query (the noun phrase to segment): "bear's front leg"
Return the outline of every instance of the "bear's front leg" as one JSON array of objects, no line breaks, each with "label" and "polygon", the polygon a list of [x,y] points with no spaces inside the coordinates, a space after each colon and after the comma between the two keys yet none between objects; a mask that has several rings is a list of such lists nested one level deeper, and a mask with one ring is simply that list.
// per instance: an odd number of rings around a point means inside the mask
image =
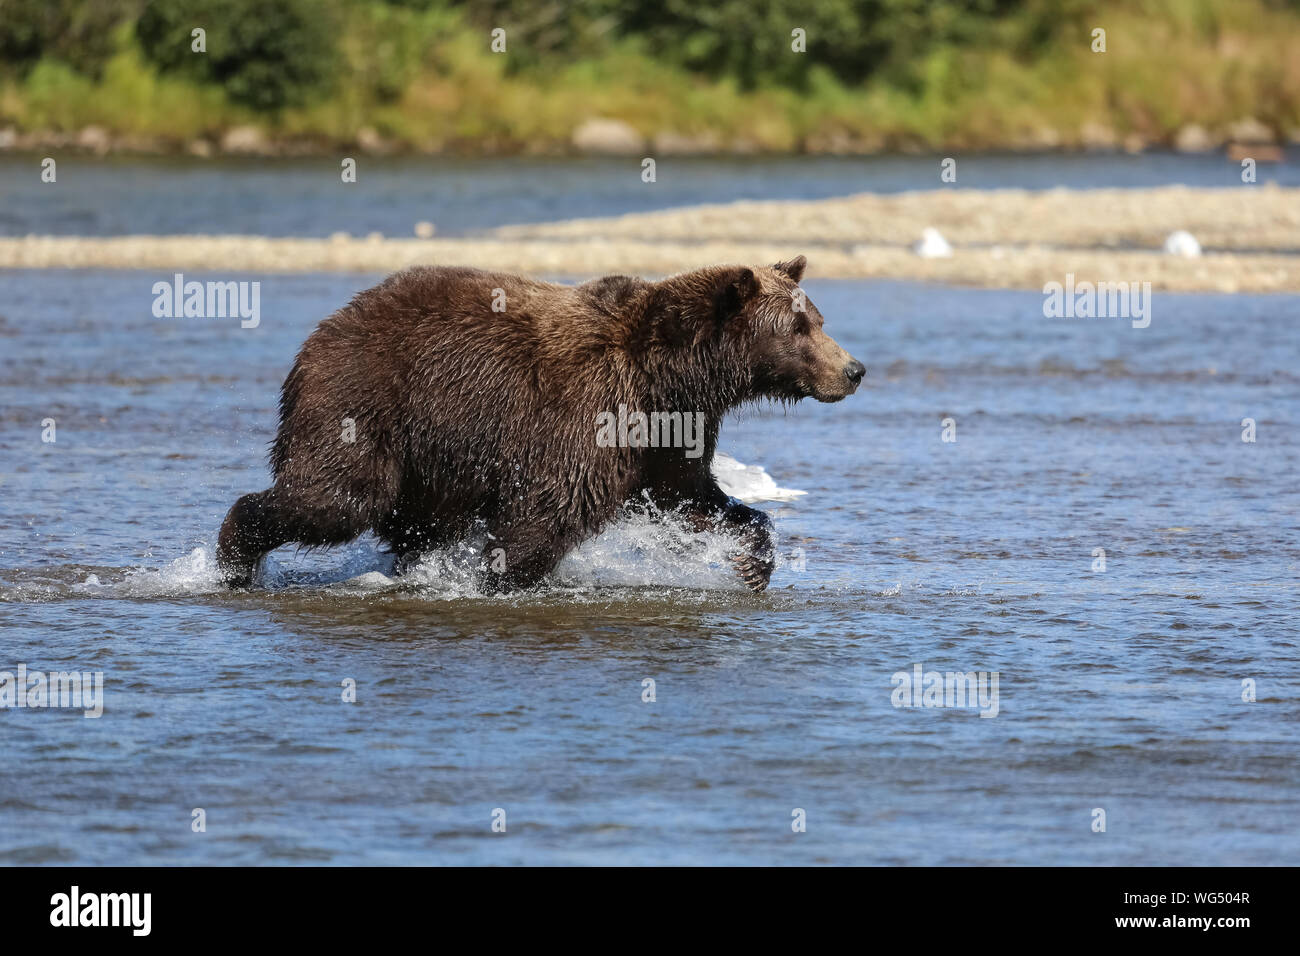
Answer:
[{"label": "bear's front leg", "polygon": [[772,574],[775,568],[775,548],[771,529],[772,525],[771,519],[764,512],[749,509],[761,518],[749,523],[740,536],[744,551],[732,558],[738,573],[747,586],[752,590],[758,592],[767,588]]},{"label": "bear's front leg", "polygon": [[740,539],[743,550],[731,558],[740,577],[750,589],[757,592],[766,589],[775,568],[775,550],[772,533],[772,521],[765,512],[738,503],[726,513],[727,524],[740,527]]},{"label": "bear's front leg", "polygon": [[691,504],[687,510],[688,523],[695,531],[712,530],[733,534],[739,538],[741,550],[730,557],[737,572],[748,588],[757,592],[765,589],[775,568],[775,549],[773,540],[771,519],[765,512],[748,506],[733,498],[728,497],[719,489],[707,501]]}]

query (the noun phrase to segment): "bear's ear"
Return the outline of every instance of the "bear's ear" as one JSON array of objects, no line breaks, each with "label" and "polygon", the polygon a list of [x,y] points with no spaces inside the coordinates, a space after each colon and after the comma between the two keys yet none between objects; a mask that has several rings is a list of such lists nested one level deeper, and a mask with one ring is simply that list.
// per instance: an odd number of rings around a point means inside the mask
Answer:
[{"label": "bear's ear", "polygon": [[718,321],[726,321],[743,311],[746,306],[759,292],[759,283],[752,269],[741,266],[720,269],[715,286],[715,298]]},{"label": "bear's ear", "polygon": [[800,282],[806,267],[807,261],[805,256],[800,255],[792,259],[774,264],[773,268],[777,271],[785,274],[796,284]]}]

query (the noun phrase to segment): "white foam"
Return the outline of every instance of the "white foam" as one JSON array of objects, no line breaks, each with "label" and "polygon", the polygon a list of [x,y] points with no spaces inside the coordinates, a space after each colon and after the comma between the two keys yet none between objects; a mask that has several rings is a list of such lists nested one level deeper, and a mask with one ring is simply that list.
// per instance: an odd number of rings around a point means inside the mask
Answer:
[{"label": "white foam", "polygon": [[743,464],[725,452],[717,452],[714,457],[712,470],[714,478],[725,493],[748,503],[767,501],[787,501],[807,494],[802,490],[781,488],[761,466]]},{"label": "white foam", "polygon": [[738,545],[735,539],[721,533],[691,532],[669,516],[666,521],[649,508],[645,513],[632,515],[620,521],[598,536],[583,543],[564,558],[555,573],[556,580],[569,587],[604,586],[640,586],[707,589],[743,588],[728,558]]},{"label": "white foam", "polygon": [[83,582],[71,584],[71,592],[91,596],[132,597],[144,598],[203,593],[221,589],[221,584],[211,549],[195,548],[160,569],[125,569],[123,578],[119,581],[102,581],[98,575],[91,573]]},{"label": "white foam", "polygon": [[341,582],[340,587],[361,591],[378,591],[387,589],[395,586],[399,583],[398,579],[392,578],[379,571],[370,571],[353,577]]}]

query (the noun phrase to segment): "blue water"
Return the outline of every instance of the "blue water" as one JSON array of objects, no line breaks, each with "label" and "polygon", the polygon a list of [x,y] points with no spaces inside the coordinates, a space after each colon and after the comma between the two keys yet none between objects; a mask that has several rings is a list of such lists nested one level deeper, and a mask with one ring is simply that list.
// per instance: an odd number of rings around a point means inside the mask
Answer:
[{"label": "blue water", "polygon": [[[40,155],[0,155],[0,235],[250,234],[274,236],[325,236],[341,231],[360,236],[377,231],[393,237],[412,237],[416,222],[431,221],[443,236],[465,234],[503,225],[611,215],[744,199],[819,199],[870,191],[891,192],[940,189],[940,156],[808,157],[658,157],[655,183],[642,183],[641,158],[534,159],[524,158],[358,158],[356,183],[342,184],[339,158],[286,159],[102,158],[70,153],[57,157],[57,182],[42,183]],[[1155,152],[1139,154],[959,154],[955,188],[1129,188],[1182,184],[1211,187],[1241,187],[1241,167],[1220,153],[1176,154]],[[1259,163],[1258,182],[1300,186],[1300,158],[1292,148],[1281,163]]]},{"label": "blue water", "polygon": [[[394,582],[372,541],[309,556],[277,551],[260,590],[231,594],[215,587],[210,550],[223,513],[239,494],[263,488],[278,385],[314,323],[378,276],[220,276],[262,281],[262,323],[152,317],[152,273],[0,272],[0,668],[103,671],[104,716],[66,709],[0,709],[0,861],[52,863],[738,863],[1299,864],[1300,538],[1300,297],[1155,294],[1149,329],[1118,319],[1043,319],[1041,294],[892,283],[807,280],[832,334],[869,367],[865,388],[844,403],[749,411],[724,427],[722,447],[807,496],[766,507],[774,516],[784,560],[765,594],[748,594],[719,569],[715,541],[680,556],[652,523],[625,524],[585,547],[539,595],[480,598],[447,555]],[[998,716],[967,708],[894,708],[891,676],[918,663],[934,670],[998,672]],[[1241,441],[1243,417],[1257,421],[1257,442]],[[57,441],[40,441],[44,418],[56,419]],[[206,810],[207,832],[191,832],[193,809]],[[1092,832],[1094,808],[1106,810],[1107,832]],[[942,442],[941,420],[952,417],[957,442]],[[492,832],[493,809],[506,811],[506,833]],[[357,681],[357,702],[340,700],[347,678]],[[794,810],[806,811],[806,833],[791,832]],[[1256,681],[1256,702],[1241,700],[1245,678]],[[642,702],[643,679],[655,681],[656,701]]]}]

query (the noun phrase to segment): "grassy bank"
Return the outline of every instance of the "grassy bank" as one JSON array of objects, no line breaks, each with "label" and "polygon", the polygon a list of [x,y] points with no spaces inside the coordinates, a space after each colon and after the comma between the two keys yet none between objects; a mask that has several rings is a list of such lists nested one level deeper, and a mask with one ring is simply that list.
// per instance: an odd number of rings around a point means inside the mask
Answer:
[{"label": "grassy bank", "polygon": [[[790,29],[805,21],[834,29],[829,13],[772,12],[747,26],[761,31],[744,63],[708,67],[652,32],[565,22],[518,23],[511,4],[344,2],[321,6],[327,45],[309,62],[293,43],[253,51],[264,69],[240,74],[249,63],[218,61],[219,47],[232,42],[201,11],[143,30],[151,6],[126,3],[103,24],[92,53],[0,37],[0,143],[20,148],[47,143],[139,151],[322,151],[350,145],[366,151],[466,152],[685,151],[873,152],[881,150],[1085,147],[1136,148],[1152,144],[1209,147],[1230,138],[1277,139],[1300,135],[1300,5],[1262,0],[1146,0],[1081,5],[1025,2],[1005,17],[971,21],[969,28],[932,28],[919,49],[888,47],[881,65],[859,77],[809,25],[807,53],[790,51]],[[190,22],[210,22],[207,53],[188,50]],[[493,22],[505,24],[506,52],[491,52]],[[1093,29],[1105,29],[1106,52],[1093,52]],[[711,32],[684,32],[681,47]],[[0,21],[15,4],[0,0]],[[900,16],[897,32],[913,28]]]}]

